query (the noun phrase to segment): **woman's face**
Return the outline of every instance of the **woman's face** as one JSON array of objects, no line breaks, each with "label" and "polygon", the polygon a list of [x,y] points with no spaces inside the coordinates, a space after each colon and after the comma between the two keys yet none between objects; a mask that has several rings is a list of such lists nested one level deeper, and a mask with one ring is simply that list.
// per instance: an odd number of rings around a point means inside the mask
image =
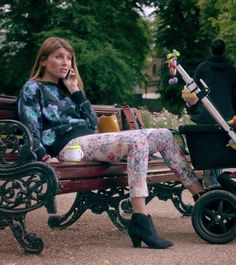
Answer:
[{"label": "woman's face", "polygon": [[48,56],[48,58],[41,64],[43,65],[45,70],[44,73],[42,80],[56,83],[58,82],[60,78],[65,78],[72,65],[72,57],[71,53],[64,48],[58,48]]}]

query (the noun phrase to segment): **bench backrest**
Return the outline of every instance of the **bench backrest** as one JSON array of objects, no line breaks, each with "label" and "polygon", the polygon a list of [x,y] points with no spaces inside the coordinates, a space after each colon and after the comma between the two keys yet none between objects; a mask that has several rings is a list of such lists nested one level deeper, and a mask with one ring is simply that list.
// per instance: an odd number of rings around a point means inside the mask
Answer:
[{"label": "bench backrest", "polygon": [[16,97],[12,96],[0,96],[0,119],[9,119],[18,120],[17,107],[17,101]]}]

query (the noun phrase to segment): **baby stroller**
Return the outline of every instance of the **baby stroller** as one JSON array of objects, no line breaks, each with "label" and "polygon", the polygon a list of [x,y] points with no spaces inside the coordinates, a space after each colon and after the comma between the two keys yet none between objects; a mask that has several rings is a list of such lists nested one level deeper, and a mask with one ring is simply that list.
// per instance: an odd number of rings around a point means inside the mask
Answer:
[{"label": "baby stroller", "polygon": [[[179,127],[179,131],[185,138],[193,167],[199,170],[227,168],[236,168],[236,152],[235,148],[236,138],[236,126],[230,126],[223,118],[208,98],[207,93],[208,88],[204,81],[200,80],[205,89],[201,90],[194,81],[185,71],[177,61],[177,55],[174,50],[172,55],[167,58],[172,68],[170,72],[173,76],[178,72],[186,84],[190,92],[195,92],[207,110],[215,120],[217,124],[213,125],[185,125]],[[236,172],[225,172],[217,177],[221,187],[206,192],[198,199],[192,210],[192,224],[195,231],[201,238],[207,242],[217,244],[221,244],[229,242],[236,238]]]}]

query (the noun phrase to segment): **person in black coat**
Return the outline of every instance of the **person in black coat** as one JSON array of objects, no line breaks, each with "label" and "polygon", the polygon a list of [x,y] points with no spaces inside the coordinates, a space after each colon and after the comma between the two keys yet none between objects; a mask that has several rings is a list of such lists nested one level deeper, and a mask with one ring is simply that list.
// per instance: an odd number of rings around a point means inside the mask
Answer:
[{"label": "person in black coat", "polygon": [[[202,88],[202,85],[199,80],[202,79],[208,86],[210,90],[208,97],[212,101],[216,108],[222,115],[226,120],[230,120],[234,116],[236,112],[236,69],[229,61],[224,55],[225,51],[225,44],[223,40],[217,39],[212,42],[211,47],[211,55],[204,61],[197,66],[195,73],[193,78],[200,88]],[[199,124],[204,124],[215,123],[214,119],[211,116],[199,100],[196,104],[188,108],[189,113],[191,116],[191,120]]]}]

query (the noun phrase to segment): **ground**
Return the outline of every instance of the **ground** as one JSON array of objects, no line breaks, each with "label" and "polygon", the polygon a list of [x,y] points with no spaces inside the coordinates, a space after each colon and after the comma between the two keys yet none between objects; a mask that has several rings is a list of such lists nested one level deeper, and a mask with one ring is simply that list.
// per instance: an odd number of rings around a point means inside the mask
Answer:
[{"label": "ground", "polygon": [[[52,230],[47,225],[48,214],[44,208],[36,210],[28,215],[26,219],[28,230],[37,234],[44,240],[45,247],[40,255],[26,255],[18,245],[9,229],[0,230],[0,265],[42,265],[46,264],[53,265],[115,265],[158,265],[192,265],[219,264],[230,265],[235,264],[236,256],[236,240],[230,243],[222,245],[215,245],[207,243],[199,238],[192,226],[190,217],[183,217],[175,208],[170,201],[166,202],[155,199],[148,204],[149,211],[158,230],[162,236],[174,242],[175,245],[171,248],[166,250],[154,250],[146,248],[138,249],[133,248],[127,233],[124,231],[119,231],[115,228],[106,214],[97,215],[87,211],[77,222],[67,229],[61,230]],[[57,205],[59,213],[63,213],[73,201],[74,195],[72,194],[63,195],[57,196]],[[186,201],[192,202],[192,199],[187,190],[185,195]]]}]

